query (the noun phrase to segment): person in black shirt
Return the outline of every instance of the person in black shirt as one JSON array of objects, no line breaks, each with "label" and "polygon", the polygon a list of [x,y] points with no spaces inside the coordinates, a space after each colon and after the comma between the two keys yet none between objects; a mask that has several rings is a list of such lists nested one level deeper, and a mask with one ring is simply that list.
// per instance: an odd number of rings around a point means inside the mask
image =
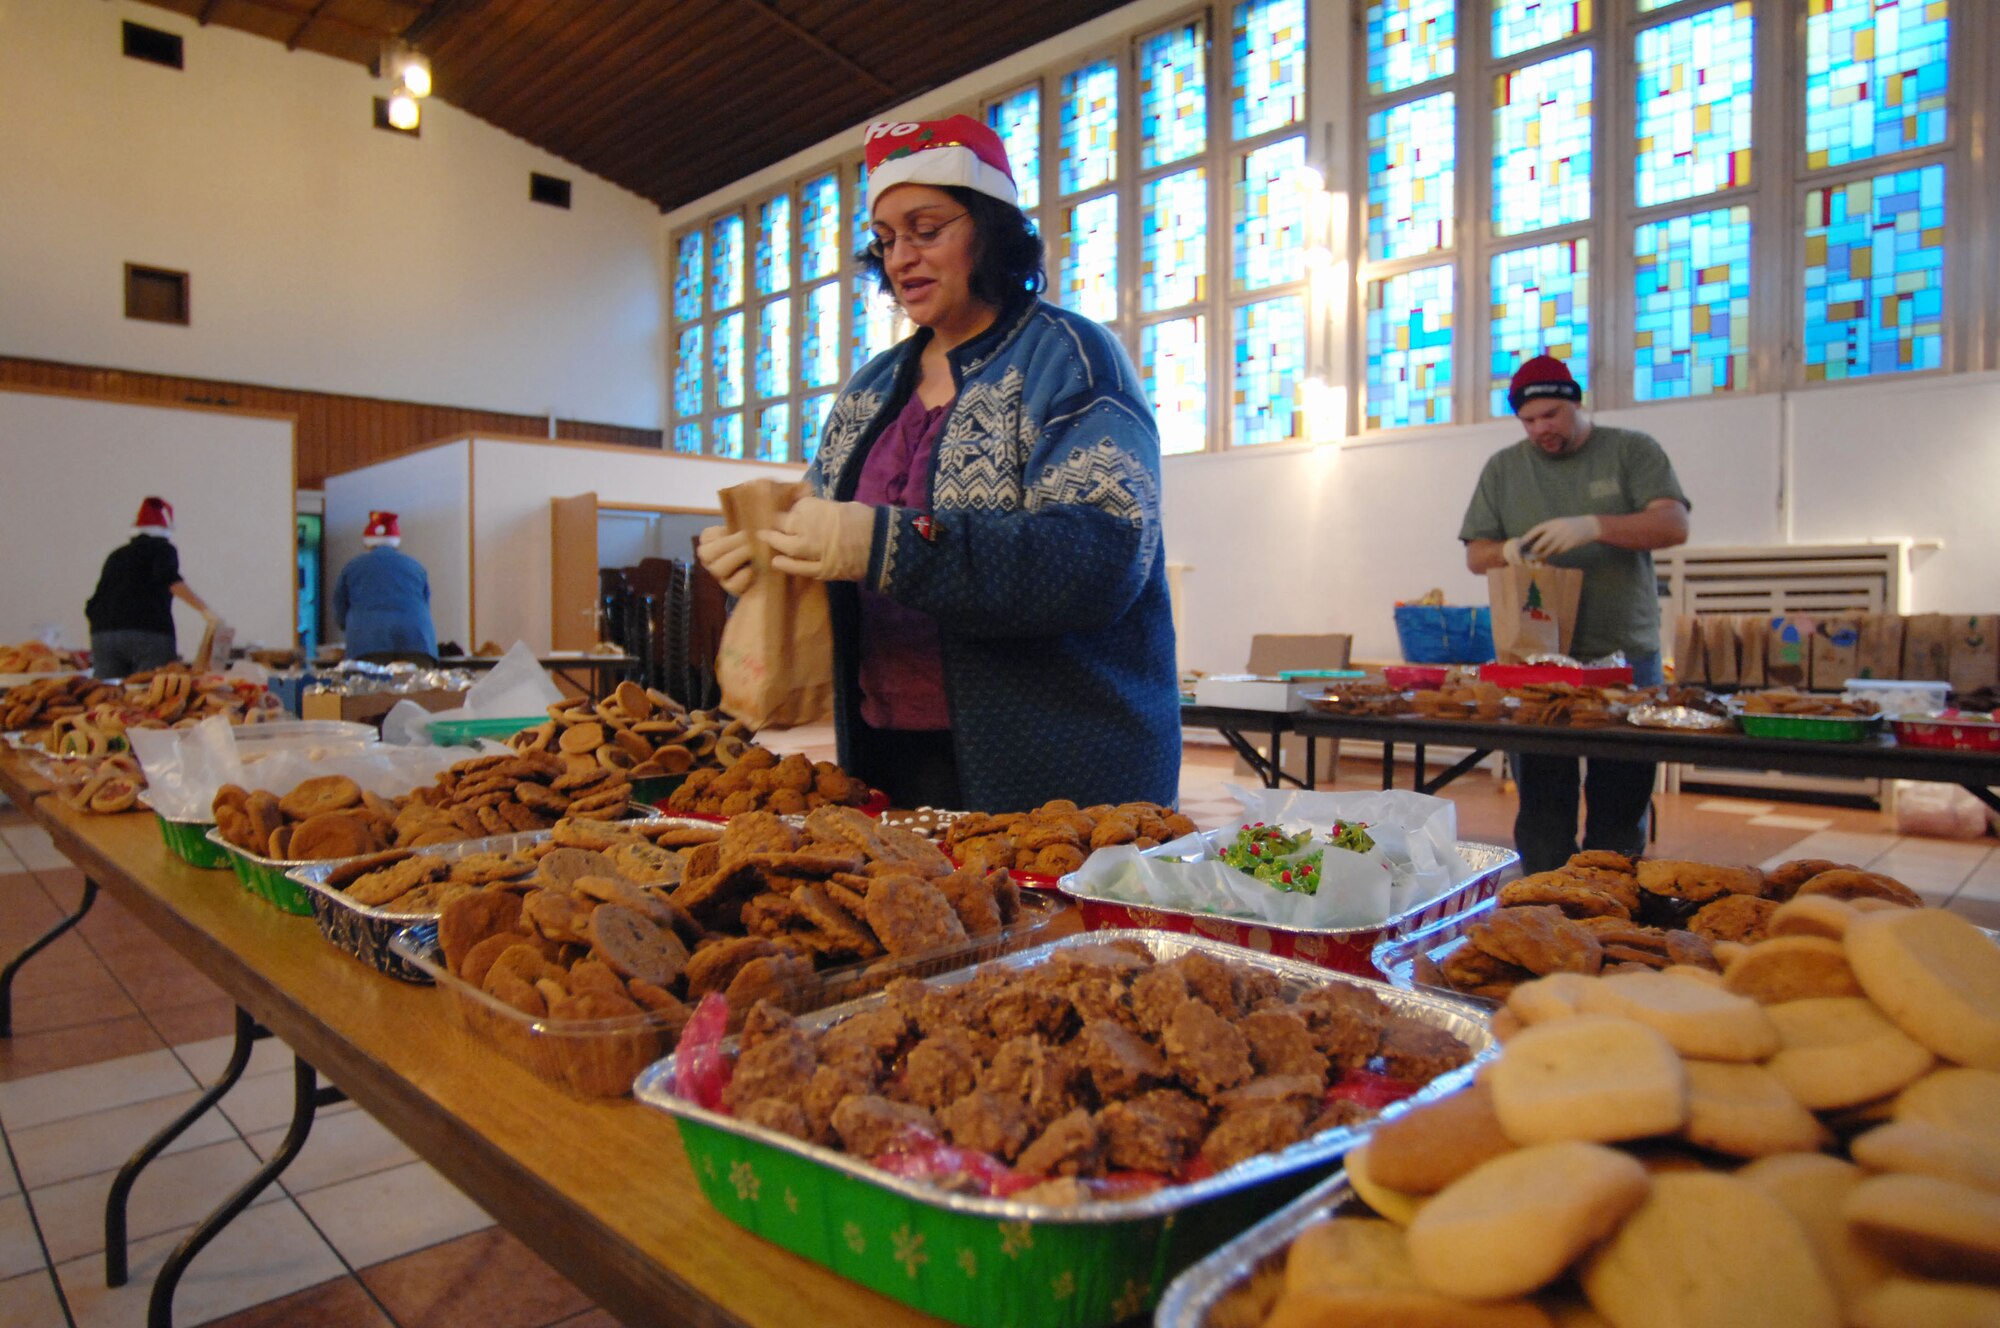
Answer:
[{"label": "person in black shirt", "polygon": [[135,537],[107,557],[94,593],[85,606],[90,628],[94,675],[99,678],[118,678],[164,665],[178,658],[170,600],[180,598],[213,625],[218,618],[180,576],[177,552],[171,540],[172,506],[158,497],[146,497],[135,520]]}]

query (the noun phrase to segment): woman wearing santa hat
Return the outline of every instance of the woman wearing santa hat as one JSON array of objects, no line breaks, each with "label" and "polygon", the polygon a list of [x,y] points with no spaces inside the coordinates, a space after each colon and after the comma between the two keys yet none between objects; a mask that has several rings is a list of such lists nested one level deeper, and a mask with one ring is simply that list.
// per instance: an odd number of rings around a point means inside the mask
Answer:
[{"label": "woman wearing santa hat", "polygon": [[[903,804],[1015,812],[1061,797],[1083,804],[1176,800],[1181,750],[1174,637],[1161,541],[1158,432],[1139,378],[1119,341],[1097,323],[1037,298],[1045,283],[1041,242],[1023,214],[1000,138],[976,118],[956,116],[940,121],[873,124],[865,137],[872,235],[862,259],[918,330],[862,367],[831,406],[807,480],[812,491],[766,533],[777,571],[828,581],[835,633],[835,715],[841,763]],[[704,531],[700,559],[735,594],[754,577],[747,535]]]},{"label": "woman wearing santa hat", "polygon": [[197,610],[210,625],[217,621],[215,614],[181,577],[177,552],[172,542],[173,508],[160,497],[145,497],[135,519],[133,537],[107,557],[85,612],[90,626],[93,672],[98,678],[117,678],[160,667],[178,658],[171,602],[176,597]]},{"label": "woman wearing santa hat", "polygon": [[346,657],[384,662],[392,660],[436,661],[435,631],[430,611],[427,573],[421,563],[400,551],[400,528],[397,513],[371,510],[362,541],[367,551],[344,566],[330,601],[336,624],[344,631]]}]

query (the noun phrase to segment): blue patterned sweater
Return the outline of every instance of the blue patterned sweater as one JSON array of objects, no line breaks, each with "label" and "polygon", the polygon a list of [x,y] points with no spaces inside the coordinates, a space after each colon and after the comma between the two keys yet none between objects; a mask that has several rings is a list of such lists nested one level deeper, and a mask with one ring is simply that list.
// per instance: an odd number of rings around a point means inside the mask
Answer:
[{"label": "blue patterned sweater", "polygon": [[[1175,646],[1160,524],[1158,437],[1136,373],[1120,343],[1096,323],[1035,298],[1003,311],[992,328],[949,353],[958,392],[939,431],[929,481],[933,512],[879,506],[866,585],[937,621],[961,790],[968,810],[1020,811],[1060,797],[1085,805],[1143,800],[1172,805],[1177,799],[1181,746]],[[820,496],[850,499],[869,448],[914,391],[926,329],[864,365],[831,407],[807,481]],[[835,708],[841,760],[850,770],[867,771],[870,731],[859,715],[859,593],[852,582],[829,585],[835,636]]]}]

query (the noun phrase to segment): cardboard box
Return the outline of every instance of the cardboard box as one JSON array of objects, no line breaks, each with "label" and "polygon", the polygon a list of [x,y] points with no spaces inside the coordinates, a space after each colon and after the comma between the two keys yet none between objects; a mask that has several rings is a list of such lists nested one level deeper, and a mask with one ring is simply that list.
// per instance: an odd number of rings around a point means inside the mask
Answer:
[{"label": "cardboard box", "polygon": [[459,708],[464,704],[465,691],[461,690],[432,689],[402,693],[378,692],[355,695],[306,691],[300,701],[301,718],[343,720],[373,723],[379,727],[380,721],[400,700],[411,700],[433,713]]},{"label": "cardboard box", "polygon": [[1196,682],[1195,703],[1200,706],[1283,712],[1304,711],[1307,707],[1301,693],[1302,684],[1284,681],[1274,677],[1244,674],[1207,675]]}]

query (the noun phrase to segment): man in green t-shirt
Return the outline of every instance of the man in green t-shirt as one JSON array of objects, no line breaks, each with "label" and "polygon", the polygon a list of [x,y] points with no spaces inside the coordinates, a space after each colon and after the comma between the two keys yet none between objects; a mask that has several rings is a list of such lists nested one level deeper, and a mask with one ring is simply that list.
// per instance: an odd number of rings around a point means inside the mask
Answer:
[{"label": "man in green t-shirt", "polygon": [[[1661,446],[1648,434],[1612,427],[1595,427],[1580,406],[1581,389],[1562,361],[1546,355],[1529,360],[1514,374],[1508,398],[1528,436],[1488,459],[1460,528],[1470,570],[1481,574],[1503,565],[1539,561],[1581,569],[1585,576],[1570,653],[1585,661],[1622,650],[1640,686],[1662,682],[1657,591],[1650,551],[1686,542],[1690,505]],[[1575,758],[1516,754],[1512,759],[1521,798],[1514,834],[1527,873],[1555,869],[1577,851],[1578,763]],[[1643,850],[1655,768],[1651,762],[1592,760],[1582,786],[1586,804],[1583,846],[1634,854]]]}]

